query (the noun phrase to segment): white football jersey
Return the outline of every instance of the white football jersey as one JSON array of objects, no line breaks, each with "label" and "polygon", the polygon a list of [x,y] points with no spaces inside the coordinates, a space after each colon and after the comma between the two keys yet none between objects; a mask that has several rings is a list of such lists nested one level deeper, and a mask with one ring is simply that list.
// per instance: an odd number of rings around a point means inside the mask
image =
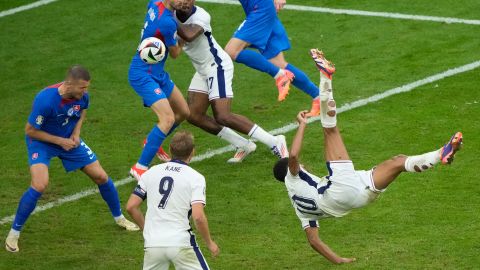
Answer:
[{"label": "white football jersey", "polygon": [[303,228],[310,227],[318,227],[318,219],[326,218],[336,216],[326,211],[327,207],[323,195],[325,191],[332,184],[325,177],[321,178],[307,172],[301,168],[298,175],[293,176],[288,169],[285,179],[285,185],[287,189],[289,197],[295,210],[297,216],[300,220]]},{"label": "white football jersey", "polygon": [[145,224],[143,233],[145,241],[145,247],[177,247],[196,246],[189,221],[191,213],[191,205],[197,203],[206,203],[205,189],[206,189],[205,179],[206,178],[183,162],[173,160],[173,161],[154,166],[143,174],[134,193],[142,198],[147,200],[147,210],[145,218]]},{"label": "white football jersey", "polygon": [[194,67],[199,74],[203,76],[209,76],[211,70],[215,70],[219,67],[226,69],[234,68],[230,57],[216,41],[212,34],[212,29],[210,23],[210,15],[202,7],[194,6],[191,16],[183,23],[179,21],[175,14],[178,24],[195,24],[200,26],[203,28],[204,32],[193,41],[185,44],[183,48],[184,52],[188,55]]}]

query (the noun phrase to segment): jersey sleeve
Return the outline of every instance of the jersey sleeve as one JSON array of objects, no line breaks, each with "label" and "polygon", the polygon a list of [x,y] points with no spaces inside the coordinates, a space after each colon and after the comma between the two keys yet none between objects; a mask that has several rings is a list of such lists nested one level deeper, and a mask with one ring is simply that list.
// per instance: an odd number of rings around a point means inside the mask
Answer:
[{"label": "jersey sleeve", "polygon": [[315,228],[313,227],[318,227],[318,220],[314,218],[309,217],[300,213],[296,210],[297,217],[299,218],[303,229],[305,230],[306,228],[310,227]]},{"label": "jersey sleeve", "polygon": [[161,32],[162,32],[164,38],[165,44],[166,47],[175,46],[177,43],[177,41],[175,37],[176,35],[177,28],[177,24],[175,20],[170,20],[166,21],[163,28]]},{"label": "jersey sleeve", "polygon": [[207,32],[211,32],[212,30],[210,25],[211,19],[210,15],[205,11],[203,9],[202,12],[199,13],[199,16],[196,16],[192,23],[198,25],[203,28],[204,31]]},{"label": "jersey sleeve", "polygon": [[28,123],[37,129],[40,129],[44,123],[47,117],[49,117],[51,113],[51,108],[49,104],[49,101],[45,99],[42,99],[42,95],[40,94],[35,97],[32,108],[32,110],[28,119]]},{"label": "jersey sleeve", "polygon": [[200,203],[206,204],[206,187],[205,178],[202,176],[200,174],[198,178],[194,180],[194,185],[193,183],[192,191],[191,204]]}]

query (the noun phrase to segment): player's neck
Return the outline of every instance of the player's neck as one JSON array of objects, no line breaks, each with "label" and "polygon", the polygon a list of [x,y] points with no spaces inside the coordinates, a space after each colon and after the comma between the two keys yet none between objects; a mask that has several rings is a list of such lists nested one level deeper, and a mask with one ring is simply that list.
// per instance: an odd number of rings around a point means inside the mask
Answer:
[{"label": "player's neck", "polygon": [[58,91],[59,95],[63,98],[61,99],[73,99],[73,98],[68,92],[67,85],[66,87],[65,83],[61,83],[63,84],[58,87]]}]

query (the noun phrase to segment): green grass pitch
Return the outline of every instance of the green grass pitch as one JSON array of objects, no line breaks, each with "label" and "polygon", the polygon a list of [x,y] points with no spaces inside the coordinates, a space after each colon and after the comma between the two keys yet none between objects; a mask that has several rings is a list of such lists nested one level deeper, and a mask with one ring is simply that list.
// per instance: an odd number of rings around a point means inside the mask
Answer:
[{"label": "green grass pitch", "polygon": [[[451,167],[440,166],[426,173],[402,175],[376,203],[340,219],[320,221],[320,237],[340,255],[357,257],[358,261],[350,265],[334,266],[310,248],[283,186],[272,178],[271,168],[275,160],[266,148],[261,146],[242,164],[225,164],[233,151],[191,164],[207,178],[207,211],[212,235],[222,249],[218,259],[211,259],[206,248],[202,248],[211,269],[478,269],[480,262],[480,187],[478,180],[480,137],[480,69],[474,69],[341,114],[338,120],[349,153],[358,169],[367,169],[396,154],[417,154],[440,147],[457,129],[464,133],[464,146]],[[147,0],[79,1],[61,0],[48,5],[0,18],[0,172],[0,219],[14,214],[19,199],[30,183],[24,139],[24,128],[34,95],[45,86],[61,81],[68,65],[79,63],[90,69],[93,78],[90,90],[91,104],[81,136],[97,154],[104,168],[114,180],[124,179],[141,152],[141,142],[156,120],[150,109],[142,109],[141,100],[128,85],[127,76],[129,62],[138,43]],[[315,83],[319,76],[308,54],[308,48],[322,48],[338,68],[334,80],[335,97],[339,106],[460,66],[480,60],[480,25],[471,25],[330,14],[285,10],[279,14],[291,38],[292,49],[285,54],[291,63],[304,70]],[[31,216],[23,230],[18,255],[0,251],[0,269],[140,269],[143,261],[143,238],[141,234],[122,231],[114,223],[100,195],[92,195]],[[284,103],[276,103],[276,90],[270,77],[237,64],[235,68],[233,111],[249,117],[269,131],[294,121],[297,112],[310,106],[309,97],[294,88]],[[378,0],[360,1],[290,0],[291,4],[472,19],[479,19],[480,3],[474,0],[448,1],[398,1]],[[94,187],[93,183],[80,173],[65,174],[58,159],[51,163],[50,184],[39,205]],[[241,6],[197,3],[211,12],[214,37],[224,46],[244,17]],[[323,158],[323,140],[319,121],[308,126],[301,161],[319,175],[326,174]],[[193,74],[193,69],[186,56],[168,61],[167,69],[180,90],[185,91]],[[196,138],[197,154],[225,146],[224,142],[184,122],[180,128],[192,131]],[[27,0],[0,1],[0,11],[32,2]],[[135,184],[130,183],[119,188],[120,200],[125,203]],[[1,245],[11,224],[0,225]],[[290,143],[295,131],[285,133]]]}]

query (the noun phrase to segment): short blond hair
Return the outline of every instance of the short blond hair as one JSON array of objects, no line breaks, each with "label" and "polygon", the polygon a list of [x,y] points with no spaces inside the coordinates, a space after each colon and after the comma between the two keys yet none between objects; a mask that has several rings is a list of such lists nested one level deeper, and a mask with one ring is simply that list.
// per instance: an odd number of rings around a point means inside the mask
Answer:
[{"label": "short blond hair", "polygon": [[189,158],[193,151],[195,147],[194,142],[194,138],[192,134],[190,132],[186,131],[178,131],[180,132],[176,132],[172,139],[170,143],[170,150],[173,159],[185,160]]}]

